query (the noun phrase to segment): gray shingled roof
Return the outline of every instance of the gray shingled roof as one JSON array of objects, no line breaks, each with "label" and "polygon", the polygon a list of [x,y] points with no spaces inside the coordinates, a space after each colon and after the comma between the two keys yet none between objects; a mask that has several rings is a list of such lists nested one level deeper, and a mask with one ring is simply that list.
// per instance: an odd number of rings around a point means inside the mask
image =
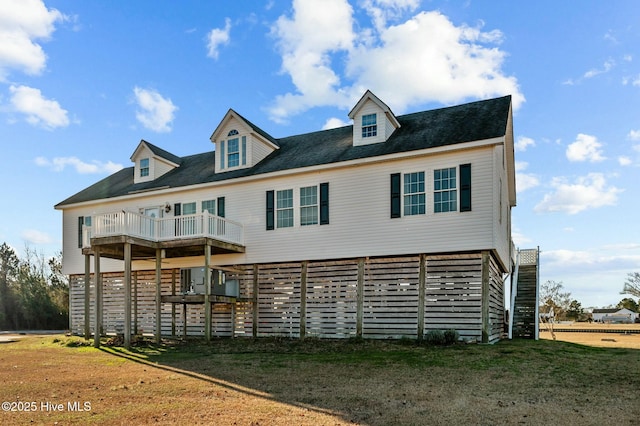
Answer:
[{"label": "gray shingled roof", "polygon": [[59,203],[57,207],[83,202],[117,197],[140,191],[180,187],[294,169],[425,149],[504,136],[506,132],[511,100],[510,96],[399,116],[397,118],[401,125],[386,142],[361,146],[352,146],[353,126],[349,126],[277,139],[270,137],[280,148],[252,168],[214,174],[215,151],[178,158],[179,167],[152,181],[134,184],[134,167],[124,168]]},{"label": "gray shingled roof", "polygon": [[142,141],[147,145],[154,155],[163,158],[172,162],[176,164],[180,165],[182,160],[181,157],[175,155],[149,142],[143,139]]}]

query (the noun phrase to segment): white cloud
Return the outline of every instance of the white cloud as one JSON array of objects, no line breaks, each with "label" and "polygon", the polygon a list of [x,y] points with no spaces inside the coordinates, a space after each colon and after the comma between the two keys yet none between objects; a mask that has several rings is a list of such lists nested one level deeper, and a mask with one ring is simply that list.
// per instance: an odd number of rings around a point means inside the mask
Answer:
[{"label": "white cloud", "polygon": [[432,102],[451,104],[471,98],[484,98],[512,93],[515,108],[525,101],[515,78],[505,75],[501,69],[506,53],[495,47],[503,39],[500,31],[482,31],[481,27],[456,26],[447,17],[436,11],[419,13],[395,25],[386,25],[389,18],[398,19],[402,14],[415,9],[416,2],[396,0],[369,0],[362,3],[372,17],[374,29],[357,27],[351,5],[345,0],[294,0],[292,17],[282,15],[272,27],[272,35],[278,40],[278,48],[282,58],[282,72],[291,77],[296,91],[277,96],[269,109],[270,117],[277,122],[285,122],[289,117],[317,106],[335,106],[347,109],[369,88],[397,112],[401,112],[411,105]]},{"label": "white cloud", "polygon": [[36,40],[47,41],[55,30],[55,24],[67,18],[55,9],[48,9],[41,0],[2,0],[0,4],[0,57],[0,81],[5,81],[11,69],[31,75],[38,75],[44,70],[46,63],[46,56],[40,44]]},{"label": "white cloud", "polygon": [[[541,252],[542,262],[549,271],[560,271],[564,273],[568,270],[579,270],[583,273],[600,271],[601,272],[609,271],[611,273],[617,271],[626,271],[633,270],[640,262],[640,255],[628,254],[621,254],[616,250],[610,250],[606,246],[601,249],[585,250],[571,250],[567,249],[545,250]],[[622,288],[622,284],[620,284],[620,289]]]},{"label": "white cloud", "polygon": [[58,127],[65,127],[69,125],[69,120],[67,116],[67,111],[63,109],[57,101],[44,98],[40,90],[26,86],[15,86],[13,85],[8,88],[11,93],[11,103],[13,111],[26,115],[26,121],[32,125],[41,127],[48,130],[52,130]]},{"label": "white cloud", "polygon": [[572,183],[563,178],[554,178],[550,184],[554,189],[553,193],[546,194],[541,202],[535,206],[535,212],[564,212],[568,214],[575,214],[585,210],[606,206],[616,205],[618,200],[618,195],[622,190],[607,184],[606,179],[602,173],[591,173],[586,176],[580,177]]},{"label": "white cloud", "polygon": [[624,156],[619,156],[618,159],[619,164],[622,166],[628,166],[632,164],[632,160],[628,157]]},{"label": "white cloud", "polygon": [[338,118],[332,117],[327,120],[324,125],[323,124],[322,130],[326,130],[336,128],[347,126],[352,124],[352,123],[344,121]]},{"label": "white cloud", "polygon": [[525,151],[529,147],[535,147],[536,145],[535,141],[529,137],[519,136],[514,146],[515,150],[518,151]]},{"label": "white cloud", "polygon": [[38,157],[34,160],[35,164],[42,167],[46,167],[56,172],[63,171],[68,166],[73,167],[77,173],[84,174],[90,174],[115,173],[124,167],[120,164],[114,163],[110,161],[106,162],[107,163],[94,160],[88,163],[81,160],[73,156],[71,157],[55,157],[50,160],[44,157]]},{"label": "white cloud", "polygon": [[148,129],[157,132],[162,133],[171,131],[171,124],[174,118],[174,114],[178,107],[173,104],[171,100],[160,95],[157,91],[150,89],[143,89],[135,86],[134,91],[137,105],[140,109],[136,113],[136,117],[141,124]]},{"label": "white cloud", "polygon": [[32,229],[28,229],[23,231],[21,236],[28,244],[39,245],[45,244],[49,244],[53,242],[53,240],[51,236],[43,232],[36,230]]},{"label": "white cloud", "polygon": [[585,73],[583,77],[586,79],[595,77],[595,76],[609,72],[615,65],[615,61],[611,60],[606,60],[601,69],[595,68],[590,70],[586,72]]},{"label": "white cloud", "polygon": [[577,135],[576,140],[567,147],[566,156],[569,161],[576,162],[588,161],[591,162],[597,162],[605,160],[605,158],[602,154],[601,148],[602,144],[598,142],[597,137],[581,133]]},{"label": "white cloud", "polygon": [[640,141],[640,130],[630,130],[630,131],[627,136],[627,139],[634,141]]},{"label": "white cloud", "polygon": [[626,85],[630,84],[635,87],[636,87],[640,86],[640,75],[636,76],[623,76],[622,79],[622,85],[626,86]]},{"label": "white cloud", "polygon": [[516,175],[516,188],[519,193],[525,191],[529,189],[537,186],[540,184],[539,180],[537,176],[533,174],[526,173],[522,172],[528,168],[528,162],[520,162],[516,161],[515,165]]},{"label": "white cloud", "polygon": [[524,235],[519,229],[515,228],[513,229],[512,230],[512,239],[516,247],[523,247],[528,244],[532,243],[532,239]]},{"label": "white cloud", "polygon": [[388,20],[396,19],[401,16],[404,11],[415,11],[419,5],[419,0],[363,0],[362,5],[372,19],[376,29],[383,30],[386,25]]},{"label": "white cloud", "polygon": [[207,56],[217,60],[219,53],[219,46],[227,45],[230,41],[230,37],[231,21],[228,17],[225,20],[225,27],[222,29],[215,28],[210,31],[207,35],[207,47],[208,51]]}]

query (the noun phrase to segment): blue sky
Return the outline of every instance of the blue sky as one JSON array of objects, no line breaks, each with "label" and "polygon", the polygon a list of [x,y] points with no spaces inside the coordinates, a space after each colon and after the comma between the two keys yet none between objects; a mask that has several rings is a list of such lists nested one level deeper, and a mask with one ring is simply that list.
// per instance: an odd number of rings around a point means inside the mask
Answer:
[{"label": "blue sky", "polygon": [[141,138],[180,156],[212,150],[209,136],[230,107],[277,138],[347,124],[347,113],[367,88],[379,96],[397,115],[510,94],[514,97],[518,204],[513,210],[514,240],[521,248],[541,246],[541,280],[559,280],[584,307],[617,304],[627,272],[640,271],[640,188],[640,3],[636,1],[546,1],[512,3],[507,1],[327,0],[244,2],[160,1],[81,2],[64,0],[3,0],[0,4],[0,129],[2,198],[6,203],[0,214],[0,238],[21,253],[27,245],[49,256],[61,249],[61,215],[53,205],[122,167],[131,166],[129,158]]}]

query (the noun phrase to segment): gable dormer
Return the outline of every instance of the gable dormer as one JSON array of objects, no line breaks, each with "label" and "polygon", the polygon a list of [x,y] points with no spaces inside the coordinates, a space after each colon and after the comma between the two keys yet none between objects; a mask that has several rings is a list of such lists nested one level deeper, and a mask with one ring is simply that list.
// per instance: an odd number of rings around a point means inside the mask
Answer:
[{"label": "gable dormer", "polygon": [[230,109],[220,123],[210,138],[215,146],[215,174],[239,169],[249,168],[257,164],[272,152],[279,148],[275,139],[231,109]]},{"label": "gable dormer", "polygon": [[367,90],[362,97],[350,112],[348,116],[353,120],[353,146],[366,145],[385,142],[400,125],[395,116],[387,105],[374,95],[371,91]]},{"label": "gable dormer", "polygon": [[142,139],[138,146],[132,155],[130,159],[135,164],[134,169],[134,183],[139,183],[151,181],[180,166],[181,158],[174,155]]}]

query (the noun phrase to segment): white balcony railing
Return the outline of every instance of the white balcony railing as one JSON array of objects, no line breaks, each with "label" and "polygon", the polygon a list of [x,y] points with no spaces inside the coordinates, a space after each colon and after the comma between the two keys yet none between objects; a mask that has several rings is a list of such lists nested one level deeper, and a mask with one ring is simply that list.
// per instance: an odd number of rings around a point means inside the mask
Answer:
[{"label": "white balcony railing", "polygon": [[83,248],[89,248],[91,238],[115,236],[130,236],[158,242],[200,237],[208,237],[231,243],[244,245],[243,228],[241,224],[228,219],[210,214],[206,211],[198,214],[161,218],[155,218],[132,212],[123,211],[96,215],[92,217],[92,226],[83,226]]}]

